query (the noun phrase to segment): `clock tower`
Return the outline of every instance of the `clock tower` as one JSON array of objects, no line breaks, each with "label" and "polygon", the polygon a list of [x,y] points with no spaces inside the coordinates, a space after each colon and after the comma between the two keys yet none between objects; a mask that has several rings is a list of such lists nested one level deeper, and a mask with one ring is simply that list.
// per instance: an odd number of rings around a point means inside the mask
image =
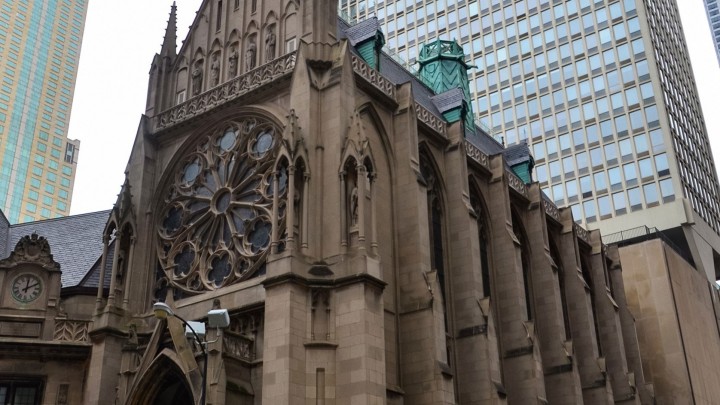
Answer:
[{"label": "clock tower", "polygon": [[0,335],[8,337],[27,338],[35,338],[52,341],[55,319],[58,314],[58,304],[60,299],[61,281],[60,265],[53,260],[48,241],[43,237],[34,233],[23,237],[19,240],[10,256],[0,261],[0,309],[3,315],[0,319]]}]

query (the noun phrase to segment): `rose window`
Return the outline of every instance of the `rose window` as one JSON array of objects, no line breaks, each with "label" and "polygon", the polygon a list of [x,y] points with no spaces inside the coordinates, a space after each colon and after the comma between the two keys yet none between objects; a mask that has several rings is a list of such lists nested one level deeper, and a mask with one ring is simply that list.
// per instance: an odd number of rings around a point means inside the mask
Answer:
[{"label": "rose window", "polygon": [[[215,289],[262,274],[271,239],[273,216],[274,185],[272,172],[275,160],[275,151],[280,131],[273,125],[251,117],[242,121],[229,123],[220,130],[211,134],[193,151],[177,165],[172,184],[168,187],[158,223],[158,255],[168,284],[187,293],[195,293]],[[284,227],[284,200],[287,183],[287,171],[281,166],[278,170],[278,199],[280,203],[278,225]]]}]

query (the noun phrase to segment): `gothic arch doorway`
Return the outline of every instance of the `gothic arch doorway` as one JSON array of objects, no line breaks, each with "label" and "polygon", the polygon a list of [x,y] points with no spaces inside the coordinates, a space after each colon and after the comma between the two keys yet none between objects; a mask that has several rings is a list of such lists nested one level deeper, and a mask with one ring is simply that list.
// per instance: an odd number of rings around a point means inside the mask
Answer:
[{"label": "gothic arch doorway", "polygon": [[191,390],[185,376],[174,362],[161,355],[143,376],[141,381],[134,393],[128,402],[129,405],[195,405],[195,401]]}]

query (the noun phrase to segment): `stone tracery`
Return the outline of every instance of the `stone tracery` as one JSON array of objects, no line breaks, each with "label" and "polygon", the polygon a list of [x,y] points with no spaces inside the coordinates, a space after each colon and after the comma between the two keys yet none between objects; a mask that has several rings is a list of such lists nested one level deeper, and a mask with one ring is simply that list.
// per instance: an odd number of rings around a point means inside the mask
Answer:
[{"label": "stone tracery", "polygon": [[[161,265],[170,285],[189,294],[212,290],[262,274],[272,235],[274,192],[279,192],[277,218],[280,229],[284,228],[285,204],[288,176],[279,168],[277,173],[272,173],[280,131],[276,126],[258,117],[248,117],[239,121],[229,122],[219,130],[212,133],[191,152],[175,169],[174,182],[168,187],[158,223],[158,253]],[[277,184],[272,178],[277,176]]]}]

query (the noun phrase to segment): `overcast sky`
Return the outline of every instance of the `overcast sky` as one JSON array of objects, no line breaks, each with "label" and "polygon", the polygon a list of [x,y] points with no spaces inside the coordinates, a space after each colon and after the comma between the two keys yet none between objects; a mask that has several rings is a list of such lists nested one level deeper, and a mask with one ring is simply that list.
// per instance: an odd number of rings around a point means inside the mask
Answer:
[{"label": "overcast sky", "polygon": [[[71,208],[73,214],[109,209],[114,203],[124,179],[124,172],[140,118],[145,108],[148,74],[153,55],[160,51],[172,0],[125,0],[121,1],[93,0],[89,5],[68,137],[82,140]],[[714,155],[720,158],[720,70],[714,51],[702,0],[678,0],[687,41],[690,46],[691,57]],[[184,38],[202,0],[176,0],[178,11],[178,46]]]}]

